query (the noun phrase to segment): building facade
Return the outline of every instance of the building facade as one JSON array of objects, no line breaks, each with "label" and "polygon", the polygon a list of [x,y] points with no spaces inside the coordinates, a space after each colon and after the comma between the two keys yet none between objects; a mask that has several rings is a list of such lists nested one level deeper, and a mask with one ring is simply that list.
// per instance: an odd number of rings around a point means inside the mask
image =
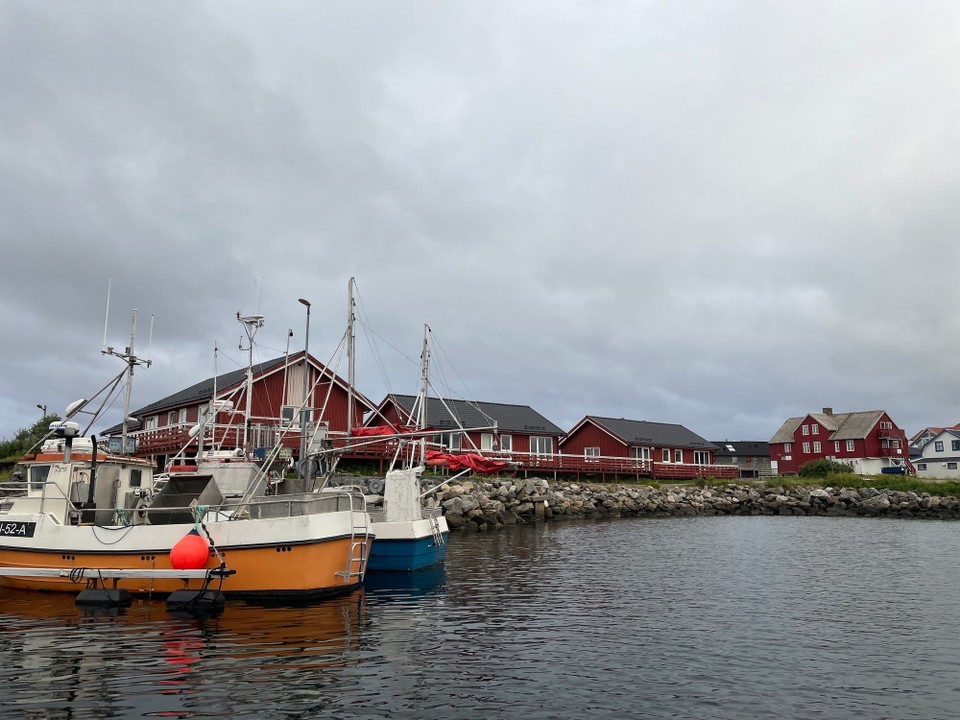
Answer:
[{"label": "building facade", "polygon": [[891,468],[909,469],[909,450],[905,432],[897,426],[886,412],[881,410],[835,414],[831,408],[824,408],[822,412],[787,419],[770,441],[771,470],[774,474],[789,475],[797,474],[804,463],[820,459],[826,459],[850,464],[854,473],[867,475],[888,472]]}]

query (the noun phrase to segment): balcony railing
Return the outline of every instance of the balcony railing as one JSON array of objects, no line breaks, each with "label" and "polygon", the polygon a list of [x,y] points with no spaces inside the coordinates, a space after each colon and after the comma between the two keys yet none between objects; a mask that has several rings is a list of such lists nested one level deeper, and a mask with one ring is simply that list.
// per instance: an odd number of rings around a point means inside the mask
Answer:
[{"label": "balcony railing", "polygon": [[[676,463],[657,462],[648,459],[605,456],[589,456],[559,453],[551,454],[479,450],[487,458],[507,461],[518,472],[546,472],[560,474],[683,480],[704,478],[737,479],[741,470],[735,465]],[[416,452],[417,444],[408,442],[401,443],[397,438],[347,438],[342,435],[331,434],[330,443],[334,452],[339,452],[344,459],[375,460],[388,463],[396,457],[403,461]],[[185,446],[189,438],[187,426],[172,426],[153,430],[137,431],[138,455],[173,454]],[[253,423],[249,429],[253,447],[272,447],[284,430],[283,445],[293,448],[299,445],[299,429],[295,427],[283,429],[278,423]],[[243,428],[234,426],[216,426],[208,429],[207,447],[213,444],[226,449],[243,446]],[[444,450],[453,454],[479,452],[472,448],[464,447],[458,450]],[[398,445],[402,454],[398,457]]]}]

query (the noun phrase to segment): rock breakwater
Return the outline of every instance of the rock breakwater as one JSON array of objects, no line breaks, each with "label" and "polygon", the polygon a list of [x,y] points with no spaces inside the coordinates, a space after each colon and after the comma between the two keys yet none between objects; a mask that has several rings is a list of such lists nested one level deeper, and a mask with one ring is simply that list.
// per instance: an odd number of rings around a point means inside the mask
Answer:
[{"label": "rock breakwater", "polygon": [[869,488],[793,487],[735,484],[705,487],[689,486],[652,486],[547,482],[544,478],[520,480],[505,479],[490,481],[469,480],[442,487],[427,499],[429,505],[441,508],[451,530],[486,530],[543,519],[646,516],[650,517],[744,515],[855,516],[942,519],[960,519],[960,502],[957,497]]}]

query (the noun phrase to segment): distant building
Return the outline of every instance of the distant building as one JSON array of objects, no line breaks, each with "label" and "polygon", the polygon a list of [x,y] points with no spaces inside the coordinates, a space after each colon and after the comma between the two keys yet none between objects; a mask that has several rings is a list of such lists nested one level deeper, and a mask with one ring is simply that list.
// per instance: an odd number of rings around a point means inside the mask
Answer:
[{"label": "distant building", "polygon": [[953,426],[937,427],[932,426],[924,428],[916,433],[910,438],[909,445],[912,456],[919,456],[922,449],[926,444],[945,429],[960,430],[960,423]]},{"label": "distant building", "polygon": [[[454,452],[475,449],[485,453],[550,456],[556,453],[563,430],[529,406],[478,401],[446,400],[430,397],[427,401],[425,427],[438,431],[432,440],[435,445]],[[389,394],[385,397],[367,423],[371,426],[389,424],[397,427],[412,424],[411,414],[417,397],[412,395]]]},{"label": "distant building", "polygon": [[767,477],[772,475],[769,443],[764,441],[711,441],[719,448],[714,452],[716,465],[732,465],[738,467],[740,478],[754,478]]},{"label": "distant building", "polygon": [[812,460],[827,459],[850,464],[856,474],[879,474],[889,468],[907,469],[909,465],[908,443],[904,431],[897,426],[886,412],[881,410],[835,414],[830,407],[821,412],[787,419],[770,441],[771,470],[775,474],[789,475],[797,474],[801,465]]},{"label": "distant building", "polygon": [[609,465],[612,471],[626,461],[636,465],[636,474],[657,478],[735,477],[737,473],[726,467],[719,466],[714,462],[717,446],[681,425],[676,424],[594,416],[586,416],[559,442],[565,457],[581,457],[585,463],[595,463],[599,469]]},{"label": "distant building", "polygon": [[920,456],[913,460],[918,478],[927,479],[960,479],[960,429],[952,428],[947,428],[934,435],[932,439],[924,444],[920,451]]}]

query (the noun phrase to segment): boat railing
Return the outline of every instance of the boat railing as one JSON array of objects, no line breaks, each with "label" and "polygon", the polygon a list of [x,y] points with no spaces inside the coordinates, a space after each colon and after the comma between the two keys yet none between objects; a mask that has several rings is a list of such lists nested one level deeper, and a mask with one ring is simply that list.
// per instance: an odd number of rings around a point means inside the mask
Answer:
[{"label": "boat railing", "polygon": [[[41,484],[22,480],[0,483],[0,513],[8,512],[15,501],[32,500],[36,505],[35,513],[44,514],[53,514],[51,510],[63,510],[63,519],[67,518],[72,511],[76,513],[79,509],[64,492],[61,486],[53,480],[45,480]],[[42,486],[37,494],[38,485]]]}]

